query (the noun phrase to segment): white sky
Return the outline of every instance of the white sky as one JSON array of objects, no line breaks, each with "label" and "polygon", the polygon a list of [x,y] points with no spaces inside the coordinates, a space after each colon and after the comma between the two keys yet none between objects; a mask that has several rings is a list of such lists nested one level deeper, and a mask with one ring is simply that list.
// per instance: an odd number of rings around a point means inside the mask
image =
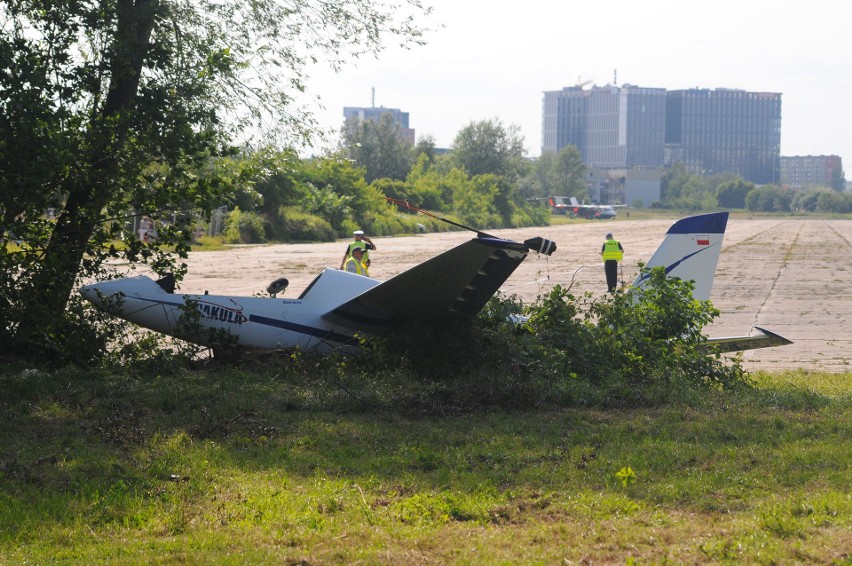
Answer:
[{"label": "white sky", "polygon": [[700,2],[685,0],[635,0],[583,1],[526,0],[518,3],[495,0],[423,0],[436,9],[429,19],[433,25],[445,25],[427,36],[428,45],[407,50],[389,48],[377,59],[361,60],[336,75],[325,69],[313,70],[308,89],[320,97],[325,108],[316,114],[322,125],[339,131],[344,106],[371,106],[375,87],[375,105],[401,109],[410,114],[410,124],[417,136],[432,135],[438,147],[449,147],[459,130],[474,121],[498,118],[506,125],[519,125],[529,156],[540,155],[542,93],[589,80],[600,86],[613,82],[616,71],[618,84],[674,89],[694,88],[728,88],[782,93],[781,155],[841,155],[848,178],[852,178],[852,51],[848,37],[852,9],[846,0],[811,0],[807,2],[785,2],[777,0],[719,0]]}]

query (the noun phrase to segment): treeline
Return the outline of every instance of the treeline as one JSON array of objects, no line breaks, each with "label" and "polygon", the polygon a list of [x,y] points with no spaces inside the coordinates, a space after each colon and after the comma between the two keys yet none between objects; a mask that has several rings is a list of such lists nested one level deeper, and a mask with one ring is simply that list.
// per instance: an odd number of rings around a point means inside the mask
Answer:
[{"label": "treeline", "polygon": [[364,168],[346,157],[345,151],[330,157],[298,159],[286,153],[267,152],[249,157],[232,158],[258,160],[268,165],[276,161],[277,167],[259,167],[264,173],[239,188],[228,203],[229,210],[225,231],[226,241],[249,243],[268,241],[328,241],[349,235],[356,227],[378,236],[421,231],[445,231],[451,226],[430,216],[417,214],[415,207],[462,224],[480,228],[504,228],[548,224],[549,210],[535,206],[522,196],[516,179],[491,173],[470,175],[447,155],[439,159],[421,153],[404,179],[379,178],[368,183]]},{"label": "treeline", "polygon": [[793,190],[775,185],[766,185],[758,186],[732,174],[721,174],[704,177],[689,173],[684,165],[676,164],[664,172],[661,181],[661,200],[651,206],[684,210],[743,209],[754,212],[801,212],[852,213],[852,195],[826,187],[815,187],[802,190]]},{"label": "treeline", "polygon": [[229,212],[224,235],[229,242],[253,243],[267,241],[325,241],[347,236],[356,227],[380,236],[407,232],[447,230],[450,226],[425,215],[414,215],[413,210],[395,203],[401,201],[461,223],[483,229],[547,225],[550,210],[534,204],[533,197],[554,194],[576,196],[582,200],[588,197],[580,154],[573,146],[533,162],[525,157],[524,142],[516,126],[505,127],[498,119],[473,122],[458,132],[450,151],[440,152],[428,136],[413,146],[387,114],[378,122],[349,120],[343,129],[341,147],[335,155],[300,160],[292,151],[267,150],[243,153],[226,158],[217,165],[218,170],[231,171],[241,179],[227,204]]}]

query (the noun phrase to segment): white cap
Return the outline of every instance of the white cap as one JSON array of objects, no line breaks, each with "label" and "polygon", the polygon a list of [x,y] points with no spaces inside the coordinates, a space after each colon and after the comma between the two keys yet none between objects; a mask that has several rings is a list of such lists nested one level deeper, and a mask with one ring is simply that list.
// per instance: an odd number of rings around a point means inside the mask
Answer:
[{"label": "white cap", "polygon": [[355,230],[353,233],[353,235],[364,235],[364,231],[360,230]]}]

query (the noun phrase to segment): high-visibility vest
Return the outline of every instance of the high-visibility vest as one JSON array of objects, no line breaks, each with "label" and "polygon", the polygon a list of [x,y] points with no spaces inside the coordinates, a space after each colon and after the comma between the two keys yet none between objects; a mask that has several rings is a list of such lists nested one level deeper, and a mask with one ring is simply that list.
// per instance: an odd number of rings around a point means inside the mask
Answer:
[{"label": "high-visibility vest", "polygon": [[602,256],[604,261],[610,260],[623,261],[623,252],[619,246],[619,242],[613,239],[614,240],[607,240],[604,245]]},{"label": "high-visibility vest", "polygon": [[[347,261],[345,265],[345,271],[355,273],[363,276],[367,276],[367,270],[365,266],[362,262],[351,256]],[[352,264],[354,268],[350,269],[350,264]]]},{"label": "high-visibility vest", "polygon": [[348,244],[348,256],[352,257],[352,251],[356,248],[361,248],[363,251],[362,261],[366,262],[369,257],[369,253],[368,246],[367,242],[363,241],[353,241]]}]

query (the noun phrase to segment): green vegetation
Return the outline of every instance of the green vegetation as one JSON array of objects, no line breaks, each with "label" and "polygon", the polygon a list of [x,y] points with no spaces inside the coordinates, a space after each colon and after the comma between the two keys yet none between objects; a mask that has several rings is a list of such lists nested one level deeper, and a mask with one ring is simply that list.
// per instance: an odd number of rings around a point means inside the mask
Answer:
[{"label": "green vegetation", "polygon": [[281,359],[237,369],[213,367],[197,371],[172,371],[152,365],[111,373],[70,370],[47,372],[6,365],[0,373],[0,411],[0,563],[161,563],[228,564],[257,563],[559,562],[563,560],[620,563],[849,563],[852,544],[852,502],[847,485],[852,457],[852,374],[756,374],[756,389],[713,391],[661,406],[606,410],[580,407],[438,415],[368,405],[358,400],[364,384],[339,379],[341,367]]},{"label": "green vegetation", "polygon": [[[257,139],[288,149],[276,153],[291,156],[318,133],[314,118],[296,102],[306,90],[308,67],[320,61],[334,69],[362,55],[378,55],[388,40],[405,48],[420,44],[427,29],[414,22],[431,11],[417,0],[404,0],[393,7],[371,0],[305,1],[285,5],[274,1],[194,3],[168,1],[110,2],[43,2],[39,0],[14,0],[0,4],[4,33],[0,35],[0,235],[26,244],[13,252],[0,245],[0,352],[24,353],[36,358],[47,348],[62,350],[61,343],[85,322],[73,316],[80,310],[71,294],[81,280],[108,276],[104,263],[119,258],[181,275],[180,257],[185,257],[198,217],[208,217],[213,209],[233,202],[241,190],[267,175],[265,153],[240,151]],[[164,221],[153,244],[130,239],[124,248],[109,245],[126,231],[125,220],[142,214]],[[257,237],[261,227],[249,216],[236,223],[235,237]]]},{"label": "green vegetation", "polygon": [[[93,309],[72,292],[82,279],[109,277],[108,265],[120,260],[181,276],[188,247],[271,240],[332,240],[360,227],[378,236],[448,227],[393,207],[385,198],[399,199],[481,229],[548,223],[549,214],[528,204],[531,197],[557,193],[584,197],[583,167],[575,147],[532,163],[524,158],[517,128],[494,120],[473,122],[458,133],[452,152],[441,156],[427,138],[411,148],[390,123],[348,125],[346,146],[339,154],[300,160],[296,150],[316,133],[312,117],[292,105],[313,60],[338,68],[348,60],[379,53],[387,40],[407,47],[424,42],[416,17],[430,11],[415,0],[389,5],[368,0],[288,3],[68,2],[13,1],[0,4],[0,52],[6,65],[0,75],[0,229],[9,242],[0,249],[0,563],[259,563],[560,562],[850,562],[852,505],[849,490],[850,375],[746,375],[738,363],[699,353],[702,327],[717,314],[709,303],[692,302],[689,286],[652,272],[650,289],[595,301],[558,287],[526,311],[530,320],[518,329],[504,321],[522,307],[511,300],[493,301],[473,326],[417,327],[372,344],[363,360],[291,356],[246,360],[238,367],[198,362],[198,349],[134,329]],[[662,206],[694,210],[722,205],[753,210],[848,210],[847,196],[823,191],[792,200],[779,187],[754,187],[733,178],[698,178],[675,166],[664,178]],[[157,220],[157,238],[147,243],[130,236],[129,220],[142,214]],[[244,141],[261,124],[274,126],[261,134],[270,147],[250,151]],[[197,231],[227,206],[218,240]]]},{"label": "green vegetation", "polygon": [[745,209],[751,212],[816,212],[841,214],[852,212],[852,194],[841,192],[846,183],[841,171],[833,188],[825,187],[815,187],[805,190],[793,191],[787,188],[774,185],[757,186],[731,174],[718,174],[701,176],[689,173],[684,165],[676,164],[665,172],[661,180],[661,202],[653,203],[655,207],[670,208],[686,210]]},{"label": "green vegetation", "polygon": [[372,343],[363,359],[282,355],[243,359],[239,367],[195,360],[193,347],[169,351],[155,335],[127,341],[118,322],[105,318],[89,321],[107,337],[122,336],[119,348],[92,339],[83,328],[73,334],[77,367],[36,367],[25,359],[3,358],[0,381],[0,563],[253,563],[562,562],[849,562],[852,503],[847,486],[852,418],[852,375],[745,374],[738,363],[699,353],[701,330],[717,313],[710,303],[691,300],[691,283],[664,277],[660,268],[649,271],[649,286],[597,300],[558,287],[524,311],[531,318],[519,328],[506,323],[506,314],[524,309],[512,299],[493,299],[473,324],[413,327]]}]

